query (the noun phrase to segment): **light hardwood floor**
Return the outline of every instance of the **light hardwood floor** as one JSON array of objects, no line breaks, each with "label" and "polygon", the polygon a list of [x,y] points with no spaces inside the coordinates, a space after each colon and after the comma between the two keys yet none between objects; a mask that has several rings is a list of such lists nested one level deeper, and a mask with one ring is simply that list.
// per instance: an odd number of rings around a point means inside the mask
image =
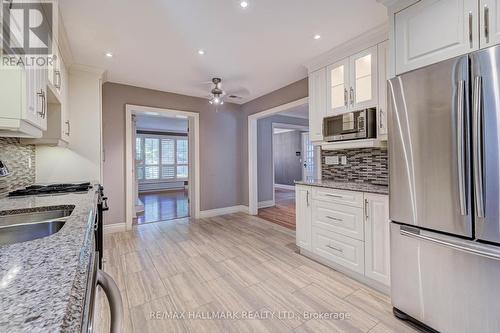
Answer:
[{"label": "light hardwood floor", "polygon": [[[121,291],[125,309],[125,332],[349,332],[396,333],[417,331],[411,327],[393,317],[389,298],[351,279],[340,273],[296,253],[294,232],[247,214],[238,213],[229,215],[197,220],[187,219],[134,226],[132,231],[105,235],[104,246],[105,270],[113,276]],[[107,301],[99,291],[95,327],[97,332],[107,332],[109,325],[109,314]],[[242,316],[244,311],[255,316],[261,315],[261,319],[249,318],[206,320],[209,316],[233,311]],[[345,319],[309,319],[303,314],[336,313],[345,313]],[[176,313],[179,317],[183,311],[186,319],[168,319],[166,315]]]}]

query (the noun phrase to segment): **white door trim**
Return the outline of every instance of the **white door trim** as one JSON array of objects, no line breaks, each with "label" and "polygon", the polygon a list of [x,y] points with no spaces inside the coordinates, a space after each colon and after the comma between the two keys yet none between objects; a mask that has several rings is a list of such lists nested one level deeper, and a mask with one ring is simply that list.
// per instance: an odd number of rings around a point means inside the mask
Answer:
[{"label": "white door trim", "polygon": [[304,97],[304,98],[256,113],[248,116],[248,157],[249,191],[249,214],[254,215],[258,215],[258,183],[257,170],[258,166],[257,161],[258,156],[257,145],[257,120],[263,118],[282,112],[289,109],[303,105],[308,104],[308,97]]},{"label": "white door trim", "polygon": [[190,112],[178,110],[167,109],[126,104],[126,116],[125,120],[126,138],[126,154],[125,154],[126,168],[126,227],[129,231],[132,227],[132,222],[135,215],[134,184],[134,172],[133,163],[134,159],[132,137],[132,114],[149,112],[152,113],[159,113],[171,116],[180,116],[187,117],[189,121],[189,142],[193,144],[194,150],[190,149],[189,177],[188,184],[189,189],[188,194],[190,202],[190,217],[199,218],[200,214],[200,155],[199,132],[199,114],[195,112]]}]

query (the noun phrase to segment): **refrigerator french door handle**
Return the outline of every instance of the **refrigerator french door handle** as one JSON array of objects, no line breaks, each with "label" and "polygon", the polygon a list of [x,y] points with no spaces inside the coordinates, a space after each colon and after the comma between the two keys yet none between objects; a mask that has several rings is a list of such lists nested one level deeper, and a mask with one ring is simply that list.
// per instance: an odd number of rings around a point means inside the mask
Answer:
[{"label": "refrigerator french door handle", "polygon": [[464,116],[465,82],[463,79],[458,82],[457,101],[457,129],[456,133],[457,157],[458,181],[459,191],[459,202],[461,215],[464,216],[468,214],[468,208],[466,196],[465,181],[465,138],[464,134],[465,122]]},{"label": "refrigerator french door handle", "polygon": [[438,244],[445,247],[475,255],[477,255],[491,259],[500,261],[500,251],[497,249],[492,249],[486,245],[480,244],[472,244],[472,241],[465,241],[460,239],[452,240],[438,234],[433,234],[432,236],[416,228],[404,226],[400,226],[400,234],[403,236],[426,241]]},{"label": "refrigerator french door handle", "polygon": [[482,78],[479,76],[474,77],[473,106],[473,124],[472,128],[473,152],[474,185],[474,190],[476,206],[476,213],[477,217],[482,218],[484,217],[483,176],[483,166],[482,141],[483,133],[482,129],[483,125],[482,116],[482,98],[481,94],[482,88]]}]

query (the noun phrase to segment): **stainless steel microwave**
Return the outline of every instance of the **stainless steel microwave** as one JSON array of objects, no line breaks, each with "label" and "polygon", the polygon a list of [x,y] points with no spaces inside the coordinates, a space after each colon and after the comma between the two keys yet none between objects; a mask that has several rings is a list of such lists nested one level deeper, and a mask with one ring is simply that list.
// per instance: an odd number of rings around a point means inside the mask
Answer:
[{"label": "stainless steel microwave", "polygon": [[362,110],[351,112],[339,115],[323,118],[323,132],[324,140],[329,142],[374,138],[376,137],[376,108],[370,108]]}]

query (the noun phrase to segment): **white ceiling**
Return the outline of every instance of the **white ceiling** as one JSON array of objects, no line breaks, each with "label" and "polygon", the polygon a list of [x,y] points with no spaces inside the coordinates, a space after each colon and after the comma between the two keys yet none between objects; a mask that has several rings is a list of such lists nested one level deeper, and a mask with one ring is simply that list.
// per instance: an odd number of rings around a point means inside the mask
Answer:
[{"label": "white ceiling", "polygon": [[[245,98],[234,102],[243,103],[308,76],[302,64],[340,44],[387,21],[386,9],[374,0],[249,0],[248,9],[241,8],[237,0],[65,0],[59,2],[75,63],[107,69],[109,81],[195,96],[206,97],[211,86],[203,83],[215,76],[223,78],[223,88],[227,90],[248,91]],[[104,53],[110,51],[115,55],[112,59],[105,58]],[[204,49],[206,54],[201,56],[197,53],[198,49]],[[313,40],[314,34],[321,34],[321,39]]]},{"label": "white ceiling", "polygon": [[280,112],[279,115],[307,119],[309,118],[309,111],[308,113],[309,108],[308,103],[304,105],[298,106],[290,109],[286,111]]}]

